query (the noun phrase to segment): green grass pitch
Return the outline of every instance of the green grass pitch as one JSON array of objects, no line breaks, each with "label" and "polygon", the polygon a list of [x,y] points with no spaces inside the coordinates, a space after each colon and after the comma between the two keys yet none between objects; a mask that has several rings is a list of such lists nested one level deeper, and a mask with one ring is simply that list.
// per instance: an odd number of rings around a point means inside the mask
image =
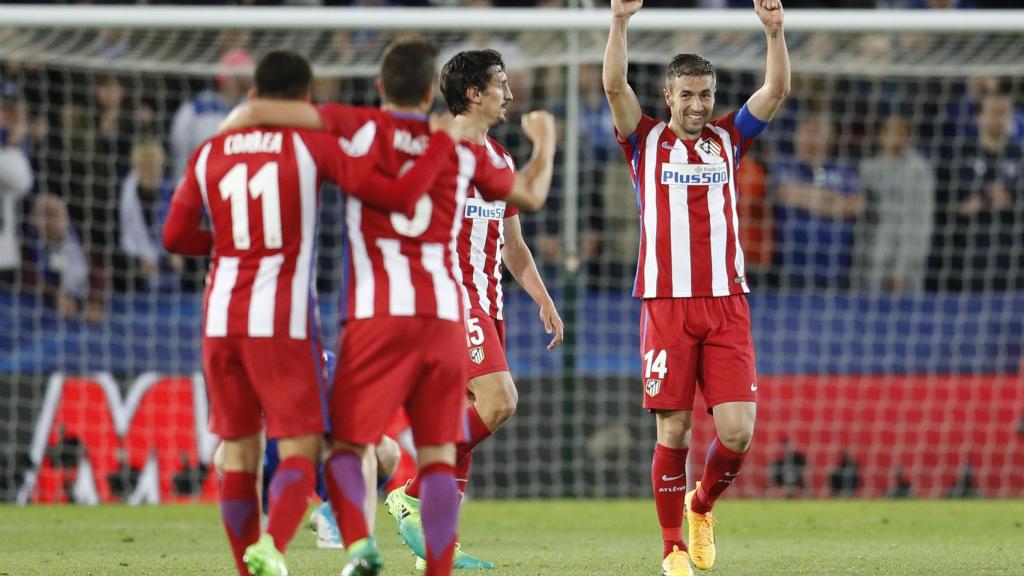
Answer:
[{"label": "green grass pitch", "polygon": [[[718,563],[708,574],[724,576],[811,575],[1024,575],[1024,501],[722,501],[717,508]],[[0,576],[59,575],[232,575],[233,566],[215,505],[178,505],[158,507],[0,507]],[[460,533],[466,550],[497,563],[493,576],[659,575],[660,538],[651,501],[583,501],[469,501],[464,509]],[[316,549],[311,535],[303,525],[288,552],[292,575],[337,575],[342,564],[339,552]],[[392,521],[380,507],[378,535],[386,561],[385,575],[415,575],[412,558],[399,542]]]}]

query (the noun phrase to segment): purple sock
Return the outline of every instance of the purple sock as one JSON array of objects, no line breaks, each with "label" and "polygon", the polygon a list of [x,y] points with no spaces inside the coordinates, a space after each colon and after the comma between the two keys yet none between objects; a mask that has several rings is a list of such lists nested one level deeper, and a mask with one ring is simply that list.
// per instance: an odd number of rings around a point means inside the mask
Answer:
[{"label": "purple sock", "polygon": [[425,575],[442,574],[450,574],[456,539],[456,531],[460,502],[460,495],[454,477],[454,466],[442,463],[427,465],[421,472],[421,513],[427,552],[428,567]]},{"label": "purple sock", "polygon": [[354,542],[369,536],[363,508],[366,494],[366,489],[362,474],[360,458],[352,451],[335,451],[327,462],[327,476],[329,496],[342,537],[346,545],[350,545]]}]

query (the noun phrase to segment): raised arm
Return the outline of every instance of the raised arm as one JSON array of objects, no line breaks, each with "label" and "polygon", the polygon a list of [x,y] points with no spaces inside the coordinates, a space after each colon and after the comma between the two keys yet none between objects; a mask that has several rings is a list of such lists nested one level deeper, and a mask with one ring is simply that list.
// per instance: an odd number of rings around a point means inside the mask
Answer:
[{"label": "raised arm", "polygon": [[612,0],[611,7],[613,17],[603,61],[602,76],[604,89],[611,109],[616,130],[624,137],[630,136],[636,129],[642,114],[638,98],[628,82],[627,77],[628,60],[627,55],[627,30],[629,19],[643,6],[643,0]]},{"label": "raised arm", "polygon": [[779,0],[754,0],[755,11],[765,29],[767,40],[767,64],[764,84],[747,100],[747,108],[757,118],[764,121],[771,120],[790,92],[790,65],[788,51],[785,41],[783,28],[784,12],[782,4]]},{"label": "raised arm", "polygon": [[319,130],[324,128],[320,113],[314,105],[305,100],[286,100],[259,98],[254,98],[235,107],[229,115],[221,124],[219,128],[220,132],[243,129],[255,126],[283,126]]},{"label": "raised arm", "polygon": [[526,135],[533,145],[532,156],[528,163],[517,173],[512,191],[505,200],[525,212],[537,212],[548,199],[553,172],[554,157],[556,145],[556,132],[554,118],[548,111],[532,111],[522,117],[522,125]]}]

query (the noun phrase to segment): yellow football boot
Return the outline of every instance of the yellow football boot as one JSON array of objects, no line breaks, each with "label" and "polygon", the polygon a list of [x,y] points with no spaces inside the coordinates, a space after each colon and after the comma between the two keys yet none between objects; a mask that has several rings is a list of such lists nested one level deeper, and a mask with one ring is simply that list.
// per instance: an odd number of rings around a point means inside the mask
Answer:
[{"label": "yellow football boot", "polygon": [[690,559],[686,551],[682,551],[677,546],[673,546],[673,551],[663,559],[661,576],[692,576],[693,574],[690,564]]},{"label": "yellow football boot", "polygon": [[709,570],[713,565],[716,558],[716,548],[713,528],[716,523],[710,511],[705,514],[699,514],[691,511],[691,502],[700,486],[700,482],[697,482],[695,489],[688,492],[684,499],[684,509],[688,525],[688,546],[693,565],[702,570]]}]

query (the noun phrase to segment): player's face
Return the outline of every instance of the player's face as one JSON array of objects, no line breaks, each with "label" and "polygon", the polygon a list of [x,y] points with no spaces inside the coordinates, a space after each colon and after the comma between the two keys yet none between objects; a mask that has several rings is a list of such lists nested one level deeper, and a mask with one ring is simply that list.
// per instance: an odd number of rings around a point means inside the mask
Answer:
[{"label": "player's face", "polygon": [[713,76],[683,76],[672,78],[664,92],[665,100],[671,111],[672,122],[686,134],[695,137],[699,136],[704,126],[711,118],[715,101],[715,82]]},{"label": "player's face", "polygon": [[507,112],[514,98],[510,90],[506,73],[496,65],[492,70],[490,82],[482,94],[481,101],[481,111],[493,124],[504,123],[507,119]]}]

